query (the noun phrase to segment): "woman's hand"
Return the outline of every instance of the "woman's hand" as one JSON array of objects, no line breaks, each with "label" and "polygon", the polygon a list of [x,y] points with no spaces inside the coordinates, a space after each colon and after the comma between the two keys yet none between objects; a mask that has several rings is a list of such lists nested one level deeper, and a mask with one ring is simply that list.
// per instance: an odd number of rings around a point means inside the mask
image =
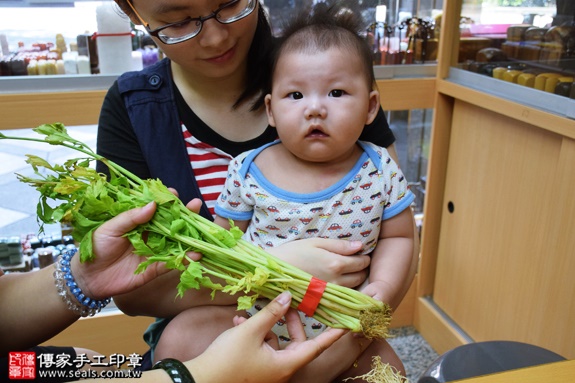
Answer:
[{"label": "woman's hand", "polygon": [[[221,334],[210,346],[205,352],[195,359],[187,363],[197,383],[209,383],[213,382],[222,383],[232,382],[269,383],[287,382],[295,372],[317,357],[348,331],[331,329],[313,339],[307,340],[300,318],[295,310],[289,309],[291,298],[290,293],[284,292],[250,319],[235,317],[234,322],[237,326]],[[291,342],[284,350],[278,350],[277,338],[271,331],[272,326],[285,315]]]},{"label": "woman's hand", "polygon": [[[127,211],[115,217],[102,225],[94,233],[93,240],[94,261],[81,263],[78,256],[72,257],[72,272],[78,284],[86,295],[94,299],[100,299],[129,292],[147,283],[168,271],[162,264],[158,263],[151,264],[142,274],[133,274],[137,267],[144,259],[133,253],[134,249],[128,239],[122,236],[137,226],[150,220],[155,212],[156,204],[152,202],[145,206]],[[192,258],[199,259],[199,255],[191,253]]]},{"label": "woman's hand", "polygon": [[362,244],[358,241],[350,241],[333,239],[317,238],[310,238],[287,243],[272,249],[268,249],[269,252],[281,259],[305,271],[322,280],[343,286],[352,288],[358,286],[367,278],[370,261],[370,257],[366,255],[353,255],[361,250]]}]

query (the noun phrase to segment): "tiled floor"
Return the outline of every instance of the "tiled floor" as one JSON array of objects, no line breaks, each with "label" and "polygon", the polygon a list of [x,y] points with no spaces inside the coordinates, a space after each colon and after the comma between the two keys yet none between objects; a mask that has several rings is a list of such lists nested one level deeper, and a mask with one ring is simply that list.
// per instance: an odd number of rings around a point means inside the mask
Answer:
[{"label": "tiled floor", "polygon": [[414,327],[403,327],[401,328],[393,329],[389,332],[392,336],[388,341],[404,364],[408,378],[410,383],[416,383],[418,379],[421,375],[439,356],[433,349],[417,331]]},{"label": "tiled floor", "polygon": [[[39,226],[36,220],[36,207],[39,195],[32,187],[17,180],[15,173],[29,176],[34,175],[31,166],[26,163],[26,154],[33,154],[41,157],[52,163],[61,163],[67,159],[78,156],[73,150],[43,143],[14,140],[0,140],[0,237],[7,236],[19,236],[25,234],[38,232]],[[96,147],[96,125],[68,127],[70,135],[94,148]],[[43,138],[28,128],[23,130],[10,130],[0,131],[7,136],[32,137]],[[60,229],[59,225],[46,225],[45,234],[57,233]]]}]

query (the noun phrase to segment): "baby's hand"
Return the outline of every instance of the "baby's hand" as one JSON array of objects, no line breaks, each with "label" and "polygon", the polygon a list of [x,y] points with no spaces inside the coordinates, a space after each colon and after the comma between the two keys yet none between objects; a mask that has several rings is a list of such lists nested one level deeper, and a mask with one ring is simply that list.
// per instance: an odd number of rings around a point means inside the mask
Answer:
[{"label": "baby's hand", "polygon": [[367,269],[370,263],[370,257],[366,255],[355,255],[361,248],[361,243],[357,241],[353,241],[319,238],[310,238],[286,243],[278,247],[267,249],[271,254],[297,267],[322,280],[343,286],[352,288],[358,286],[364,281],[367,276]]},{"label": "baby's hand", "polygon": [[387,300],[386,289],[389,288],[388,284],[382,281],[371,281],[366,287],[361,290],[361,292],[377,300],[387,303],[386,300]]}]

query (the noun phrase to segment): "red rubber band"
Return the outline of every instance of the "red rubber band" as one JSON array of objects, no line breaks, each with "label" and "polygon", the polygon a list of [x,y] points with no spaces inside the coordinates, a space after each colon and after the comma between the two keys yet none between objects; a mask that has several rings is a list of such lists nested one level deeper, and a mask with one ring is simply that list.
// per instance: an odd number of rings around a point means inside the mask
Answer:
[{"label": "red rubber band", "polygon": [[314,277],[312,277],[302,301],[298,306],[298,310],[304,313],[309,317],[313,316],[319,304],[325,290],[327,282]]},{"label": "red rubber band", "polygon": [[100,33],[94,32],[91,37],[92,40],[95,40],[100,37],[105,37],[124,36],[128,36],[128,35],[132,36],[133,34],[132,32],[116,33]]}]

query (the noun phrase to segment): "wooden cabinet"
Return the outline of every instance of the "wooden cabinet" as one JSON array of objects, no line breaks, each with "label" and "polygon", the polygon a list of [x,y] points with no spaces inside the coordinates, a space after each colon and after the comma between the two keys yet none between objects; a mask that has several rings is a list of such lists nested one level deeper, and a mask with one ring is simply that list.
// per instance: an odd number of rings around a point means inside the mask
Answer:
[{"label": "wooden cabinet", "polygon": [[106,91],[112,84],[116,77],[111,75],[75,75],[61,76],[41,76],[0,77],[0,126],[0,130],[26,128],[33,128],[41,124],[59,122],[69,126],[96,124]]},{"label": "wooden cabinet", "polygon": [[[575,333],[572,328],[575,318],[575,120],[509,100],[504,96],[470,88],[450,81],[451,53],[455,51],[453,41],[441,41],[437,83],[437,93],[425,208],[425,218],[415,320],[416,327],[439,353],[469,341],[501,340],[515,340],[542,346],[569,358],[575,358]],[[444,20],[456,20],[461,0],[448,0],[444,7]],[[457,36],[458,25],[453,23],[444,27],[451,28],[451,36]],[[575,109],[575,100],[568,100],[567,105]],[[540,97],[554,96],[541,93]]]}]

